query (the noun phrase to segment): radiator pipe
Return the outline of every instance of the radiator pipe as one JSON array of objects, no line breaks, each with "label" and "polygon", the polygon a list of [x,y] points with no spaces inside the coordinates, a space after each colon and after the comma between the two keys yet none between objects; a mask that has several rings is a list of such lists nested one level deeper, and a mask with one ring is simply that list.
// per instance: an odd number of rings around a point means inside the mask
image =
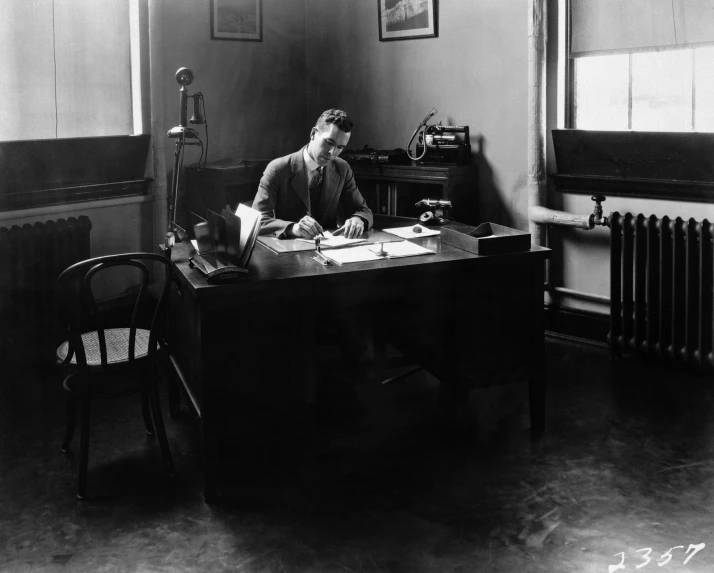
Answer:
[{"label": "radiator pipe", "polygon": [[595,224],[595,217],[593,213],[587,214],[574,214],[562,211],[554,210],[540,206],[532,206],[529,211],[529,217],[531,222],[541,225],[553,225],[578,228],[588,230],[594,229]]},{"label": "radiator pipe", "polygon": [[[529,211],[542,204],[547,187],[546,172],[546,143],[545,138],[546,128],[545,121],[546,115],[545,106],[547,26],[547,0],[528,0],[528,33],[529,38],[528,47],[528,140],[527,153],[528,163],[527,182]],[[529,212],[529,231],[534,243],[541,246],[545,244],[545,227],[533,220]]]},{"label": "radiator pipe", "polygon": [[528,140],[527,151],[528,167],[527,178],[529,230],[534,244],[542,246],[547,243],[547,228],[551,225],[563,226],[591,230],[596,225],[605,224],[600,203],[606,199],[601,195],[593,196],[596,206],[593,214],[578,215],[549,209],[543,206],[547,188],[546,169],[546,92],[547,35],[548,21],[547,0],[528,0]]}]

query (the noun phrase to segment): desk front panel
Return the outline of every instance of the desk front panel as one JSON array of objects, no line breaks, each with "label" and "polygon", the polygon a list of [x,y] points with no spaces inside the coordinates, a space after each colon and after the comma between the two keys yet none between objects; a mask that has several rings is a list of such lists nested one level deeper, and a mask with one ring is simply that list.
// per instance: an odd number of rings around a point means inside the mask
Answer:
[{"label": "desk front panel", "polygon": [[[532,365],[542,327],[543,295],[543,264],[549,250],[534,247],[533,251],[488,257],[474,255],[440,243],[438,236],[416,241],[437,252],[433,255],[323,268],[306,253],[276,255],[257,244],[250,266],[250,274],[235,284],[208,285],[197,270],[188,268],[185,249],[176,249],[173,256],[182,293],[174,303],[176,351],[188,383],[201,404],[204,447],[211,450],[207,460],[231,460],[238,448],[249,459],[267,449],[294,447],[301,440],[296,419],[314,381],[314,338],[316,317],[329,316],[331,310],[348,306],[360,308],[359,316],[366,321],[375,321],[395,346],[410,355],[443,381],[470,380],[472,384],[493,383],[506,368],[528,370]],[[219,472],[215,468],[207,472],[215,479]]]}]

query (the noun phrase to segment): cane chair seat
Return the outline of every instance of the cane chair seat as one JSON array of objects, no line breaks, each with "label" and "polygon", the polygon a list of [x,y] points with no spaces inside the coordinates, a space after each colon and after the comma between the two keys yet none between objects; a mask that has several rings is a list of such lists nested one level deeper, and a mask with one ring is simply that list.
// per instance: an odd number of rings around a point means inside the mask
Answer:
[{"label": "cane chair seat", "polygon": [[[108,364],[117,364],[129,361],[129,348],[130,328],[125,328],[104,329]],[[96,331],[81,334],[88,367],[101,366],[101,355],[99,335]],[[137,328],[134,347],[134,359],[140,359],[147,356],[150,334],[149,330]],[[57,358],[64,363],[67,359],[69,348],[69,341],[64,341],[57,349]],[[76,354],[71,357],[70,364],[77,364]]]}]

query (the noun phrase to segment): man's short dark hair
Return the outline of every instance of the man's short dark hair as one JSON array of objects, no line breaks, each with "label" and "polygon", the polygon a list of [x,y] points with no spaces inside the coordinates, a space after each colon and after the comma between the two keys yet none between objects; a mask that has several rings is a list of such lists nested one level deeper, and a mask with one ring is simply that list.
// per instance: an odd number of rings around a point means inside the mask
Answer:
[{"label": "man's short dark hair", "polygon": [[349,133],[352,129],[353,123],[344,111],[337,109],[328,109],[321,114],[316,123],[315,126],[319,131],[323,131],[328,124],[335,124],[341,130],[346,133]]}]

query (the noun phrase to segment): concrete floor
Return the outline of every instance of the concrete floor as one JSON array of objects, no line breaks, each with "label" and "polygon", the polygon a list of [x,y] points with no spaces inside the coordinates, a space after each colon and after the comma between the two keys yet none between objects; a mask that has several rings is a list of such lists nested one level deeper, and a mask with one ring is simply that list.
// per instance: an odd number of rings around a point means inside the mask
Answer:
[{"label": "concrete floor", "polygon": [[[517,384],[473,391],[471,405],[473,423],[458,434],[442,427],[436,415],[435,381],[421,372],[397,384],[361,391],[369,412],[360,425],[323,428],[333,438],[330,453],[298,464],[272,461],[259,479],[219,506],[203,503],[197,425],[189,414],[165,419],[178,476],[172,483],[166,480],[157,443],[144,434],[140,411],[133,397],[98,405],[94,411],[89,474],[90,502],[75,501],[75,459],[59,452],[64,422],[64,399],[56,379],[37,380],[18,369],[4,378],[0,425],[0,571],[19,572],[351,572],[457,573],[546,571],[552,573],[636,571],[714,572],[714,438],[711,380],[630,359],[611,364],[607,349],[550,339],[547,345],[549,382],[548,432],[536,445],[529,440],[526,389]],[[236,451],[236,464],[253,463]]]}]

